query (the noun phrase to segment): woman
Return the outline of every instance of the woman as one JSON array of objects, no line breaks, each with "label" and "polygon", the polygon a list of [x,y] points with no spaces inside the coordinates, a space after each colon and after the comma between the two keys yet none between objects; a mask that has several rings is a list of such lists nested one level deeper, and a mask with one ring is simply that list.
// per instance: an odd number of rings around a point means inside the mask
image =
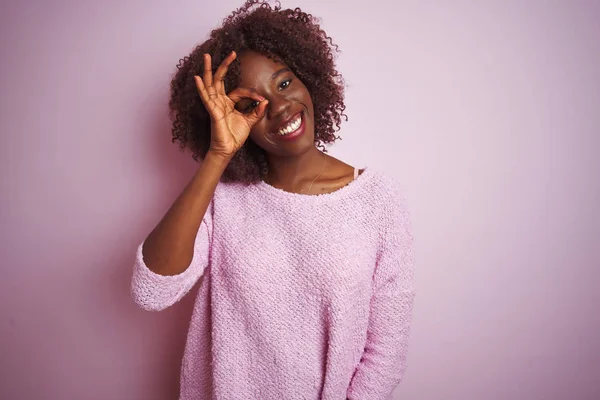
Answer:
[{"label": "woman", "polygon": [[202,276],[189,330],[181,374],[181,399],[388,399],[403,374],[413,298],[412,240],[405,206],[394,180],[370,169],[358,170],[319,150],[335,140],[344,107],[342,77],[335,71],[331,41],[312,17],[299,9],[284,10],[251,0],[235,12],[181,63],[172,82],[171,101],[174,140],[191,149],[202,165],[170,209],[138,249],[132,285],[133,298],[143,309],[162,310],[180,300]]}]

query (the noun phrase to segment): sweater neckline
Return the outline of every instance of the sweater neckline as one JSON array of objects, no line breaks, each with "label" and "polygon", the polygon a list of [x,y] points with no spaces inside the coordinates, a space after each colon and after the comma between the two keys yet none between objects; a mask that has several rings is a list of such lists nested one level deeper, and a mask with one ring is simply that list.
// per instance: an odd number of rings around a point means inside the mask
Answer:
[{"label": "sweater neckline", "polygon": [[304,194],[289,192],[268,184],[262,180],[256,183],[257,188],[263,193],[270,196],[284,198],[288,200],[313,201],[335,200],[336,199],[342,198],[358,190],[363,186],[365,182],[369,180],[373,172],[371,167],[365,167],[358,177],[347,184],[329,193],[313,194]]}]

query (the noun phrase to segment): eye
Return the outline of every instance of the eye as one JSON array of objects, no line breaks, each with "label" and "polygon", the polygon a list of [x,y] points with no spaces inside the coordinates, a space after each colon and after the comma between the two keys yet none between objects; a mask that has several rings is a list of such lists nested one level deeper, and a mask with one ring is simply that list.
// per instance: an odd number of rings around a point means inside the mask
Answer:
[{"label": "eye", "polygon": [[245,107],[244,111],[245,113],[249,113],[260,104],[258,101],[252,101]]},{"label": "eye", "polygon": [[283,81],[279,86],[279,90],[282,90],[290,86],[292,80],[290,79],[287,80]]},{"label": "eye", "polygon": [[246,101],[238,103],[235,108],[240,112],[244,114],[247,114],[253,111],[253,109],[257,107],[260,103],[258,101],[252,100],[254,101]]}]

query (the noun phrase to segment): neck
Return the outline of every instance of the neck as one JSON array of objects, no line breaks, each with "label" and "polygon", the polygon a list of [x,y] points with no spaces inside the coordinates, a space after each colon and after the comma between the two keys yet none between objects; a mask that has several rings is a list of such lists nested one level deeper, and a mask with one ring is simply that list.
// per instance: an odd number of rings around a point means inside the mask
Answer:
[{"label": "neck", "polygon": [[296,188],[301,186],[307,182],[314,180],[316,175],[321,171],[326,157],[329,157],[314,146],[312,149],[298,156],[292,157],[280,157],[272,155],[268,156],[269,171],[265,181],[274,186],[285,188]]}]

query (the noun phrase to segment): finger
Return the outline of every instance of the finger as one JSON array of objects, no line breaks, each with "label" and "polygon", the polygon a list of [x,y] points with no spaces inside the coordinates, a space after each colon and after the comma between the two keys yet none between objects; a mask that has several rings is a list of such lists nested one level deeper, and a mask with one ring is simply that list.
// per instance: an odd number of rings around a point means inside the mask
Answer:
[{"label": "finger", "polygon": [[231,64],[237,56],[233,50],[223,61],[219,66],[215,73],[214,78],[214,83],[218,94],[225,94],[224,88],[224,84],[223,80],[227,73],[228,69]]},{"label": "finger", "polygon": [[257,118],[258,119],[260,119],[265,115],[267,106],[268,106],[268,100],[264,100],[255,108],[253,112]]},{"label": "finger", "polygon": [[251,126],[255,124],[264,117],[268,104],[268,100],[264,100],[256,107],[254,109],[251,114],[248,114],[247,119]]},{"label": "finger", "polygon": [[204,67],[203,82],[205,86],[205,88],[212,88],[213,84],[212,67],[212,62],[210,54],[204,54]]},{"label": "finger", "polygon": [[255,91],[249,89],[241,88],[237,88],[226,95],[235,103],[236,103],[243,99],[248,98],[261,102],[266,99],[262,96],[258,95]]},{"label": "finger", "polygon": [[210,97],[201,78],[198,75],[194,76],[195,81],[197,90],[205,106],[208,108],[211,101]]}]

